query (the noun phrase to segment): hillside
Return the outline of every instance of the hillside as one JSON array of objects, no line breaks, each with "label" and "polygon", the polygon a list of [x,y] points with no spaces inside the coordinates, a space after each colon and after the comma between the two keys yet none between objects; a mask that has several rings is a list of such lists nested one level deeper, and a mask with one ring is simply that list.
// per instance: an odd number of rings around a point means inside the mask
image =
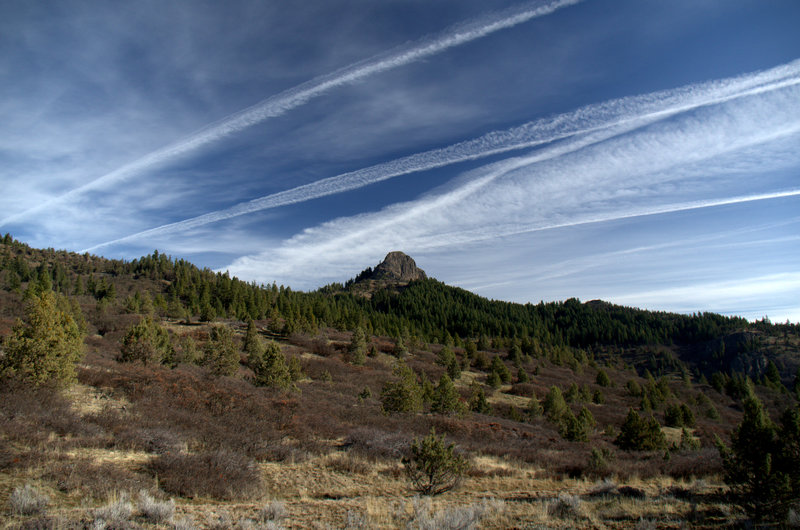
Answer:
[{"label": "hillside", "polygon": [[[31,247],[6,236],[0,245],[0,375],[5,365],[0,400],[0,503],[6,511],[13,493],[27,484],[51,499],[47,512],[25,515],[6,512],[9,527],[35,524],[70,527],[99,521],[126,492],[134,505],[121,526],[163,526],[136,496],[143,490],[162,508],[174,499],[171,526],[216,527],[279,524],[288,527],[422,527],[426,517],[473,515],[482,527],[549,526],[633,527],[643,521],[669,527],[689,519],[695,527],[714,527],[745,516],[727,497],[715,436],[727,441],[742,418],[742,398],[754,391],[774,419],[788,407],[797,407],[800,326],[748,321],[711,314],[677,315],[576,300],[524,305],[489,300],[432,279],[397,255],[356,278],[304,294],[283,286],[251,284],[156,253],[128,262]],[[27,307],[49,291],[83,331],[84,353],[72,382],[59,388],[27,381],[7,362]],[[435,499],[429,511],[415,496],[404,472],[412,439],[425,437],[433,428],[451,442],[471,465],[460,487]],[[650,447],[628,447],[621,436],[630,409],[656,421],[663,440]],[[401,412],[396,397],[408,397],[409,409]],[[370,296],[357,292],[366,283]]]}]

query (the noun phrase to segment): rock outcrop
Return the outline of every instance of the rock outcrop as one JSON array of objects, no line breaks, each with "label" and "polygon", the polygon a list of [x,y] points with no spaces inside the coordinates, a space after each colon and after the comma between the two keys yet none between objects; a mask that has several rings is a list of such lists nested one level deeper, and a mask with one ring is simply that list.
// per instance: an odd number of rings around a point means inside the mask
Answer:
[{"label": "rock outcrop", "polygon": [[387,280],[401,282],[405,283],[410,281],[417,280],[426,279],[427,275],[422,269],[418,268],[415,262],[411,257],[400,251],[394,251],[387,254],[385,258],[373,271],[370,279],[379,280]]}]

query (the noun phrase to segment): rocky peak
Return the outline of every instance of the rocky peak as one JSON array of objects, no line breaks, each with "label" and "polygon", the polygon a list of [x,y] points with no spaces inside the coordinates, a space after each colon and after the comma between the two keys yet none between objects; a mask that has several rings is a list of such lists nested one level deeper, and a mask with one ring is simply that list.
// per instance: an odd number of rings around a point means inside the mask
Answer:
[{"label": "rocky peak", "polygon": [[418,268],[415,262],[411,257],[400,251],[394,251],[388,253],[384,260],[373,270],[372,279],[379,280],[388,280],[400,282],[407,282],[417,280],[426,279],[427,275],[422,269]]}]

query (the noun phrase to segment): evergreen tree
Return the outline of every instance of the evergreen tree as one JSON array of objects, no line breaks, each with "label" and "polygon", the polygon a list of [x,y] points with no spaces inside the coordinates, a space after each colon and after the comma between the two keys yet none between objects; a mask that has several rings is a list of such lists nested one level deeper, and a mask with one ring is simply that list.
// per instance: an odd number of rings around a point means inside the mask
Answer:
[{"label": "evergreen tree", "polygon": [[531,418],[535,418],[541,416],[544,410],[543,407],[538,399],[535,394],[530,398],[527,409],[528,414]]},{"label": "evergreen tree", "polygon": [[83,333],[68,307],[67,301],[51,291],[43,291],[29,299],[25,312],[25,321],[16,323],[5,345],[5,355],[0,358],[0,375],[13,376],[37,385],[50,384],[63,387],[72,384],[76,379],[76,363],[83,357]]},{"label": "evergreen tree", "polygon": [[474,380],[470,386],[471,395],[469,401],[469,410],[482,414],[491,414],[491,407],[488,402],[482,385]]},{"label": "evergreen tree", "polygon": [[492,373],[496,373],[504,384],[510,383],[512,378],[511,373],[507,367],[500,358],[499,356],[493,356],[491,364],[490,369]]},{"label": "evergreen tree", "polygon": [[418,383],[416,375],[411,368],[399,359],[393,371],[395,379],[384,384],[381,395],[382,408],[384,412],[419,412],[422,408],[423,403],[422,396],[422,389]]},{"label": "evergreen tree", "polygon": [[431,405],[431,412],[446,414],[451,413],[457,413],[461,414],[465,413],[464,406],[460,401],[460,397],[451,379],[447,374],[443,374],[440,379],[438,384],[435,388]]},{"label": "evergreen tree", "polygon": [[449,347],[443,346],[438,355],[437,363],[445,367],[447,370],[449,377],[453,380],[457,380],[461,374],[461,367],[454,352]]},{"label": "evergreen tree", "polygon": [[465,458],[455,453],[455,444],[445,444],[444,437],[438,437],[433,429],[430,434],[422,440],[414,440],[411,445],[409,458],[403,460],[406,472],[413,485],[415,490],[424,495],[437,495],[453,489],[458,485],[469,466]]},{"label": "evergreen tree", "polygon": [[352,364],[357,365],[363,365],[366,361],[367,337],[362,327],[356,327],[352,334],[351,341],[348,347],[348,356]]},{"label": "evergreen tree", "polygon": [[641,451],[665,449],[666,445],[666,439],[657,420],[651,416],[644,420],[636,411],[631,408],[626,418],[614,443],[624,450],[637,450]]},{"label": "evergreen tree", "polygon": [[287,389],[292,386],[292,376],[286,361],[286,359],[278,344],[274,342],[269,342],[260,361],[253,366],[254,376],[254,384],[257,386],[262,386],[274,388]]},{"label": "evergreen tree", "polygon": [[559,387],[557,386],[552,386],[546,395],[542,406],[545,414],[548,420],[554,423],[558,423],[563,415],[564,415],[570,410]]},{"label": "evergreen tree", "polygon": [[216,325],[211,328],[209,335],[209,339],[204,348],[204,356],[203,363],[210,369],[212,374],[220,376],[233,376],[237,373],[240,360],[240,355],[238,350],[234,343],[232,331],[227,326],[221,325]]},{"label": "evergreen tree", "polygon": [[603,369],[599,369],[596,378],[596,384],[602,387],[608,387],[612,386],[612,382],[610,378],[607,373]]},{"label": "evergreen tree", "polygon": [[259,334],[256,326],[254,320],[249,319],[243,343],[243,351],[247,354],[248,364],[251,368],[261,363],[266,350],[263,340]]},{"label": "evergreen tree", "polygon": [[128,330],[122,341],[119,358],[123,362],[129,362],[140,361],[144,364],[153,363],[167,363],[174,362],[175,353],[167,331],[148,315]]}]

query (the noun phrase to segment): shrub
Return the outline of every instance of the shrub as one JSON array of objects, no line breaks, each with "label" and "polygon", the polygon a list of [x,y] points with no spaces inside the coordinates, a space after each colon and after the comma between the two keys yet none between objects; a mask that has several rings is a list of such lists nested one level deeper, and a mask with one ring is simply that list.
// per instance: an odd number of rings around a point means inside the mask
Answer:
[{"label": "shrub", "polygon": [[651,416],[645,420],[634,410],[630,408],[627,416],[614,443],[624,450],[655,450],[664,449],[666,445],[666,439],[657,420]]},{"label": "shrub", "polygon": [[145,491],[143,489],[139,494],[137,506],[142,515],[149,521],[155,524],[169,523],[173,520],[175,509],[175,502],[171,499],[165,502],[157,501]]},{"label": "shrub", "polygon": [[123,528],[130,519],[133,512],[133,507],[128,498],[127,494],[123,493],[117,501],[112,501],[107,505],[95,510],[94,527],[107,528]]},{"label": "shrub", "polygon": [[422,441],[415,439],[412,443],[410,449],[411,456],[403,460],[407,475],[411,481],[415,490],[424,495],[437,495],[455,488],[459,483],[468,469],[468,463],[465,458],[455,453],[455,444],[445,444],[444,436],[438,437],[433,429]]},{"label": "shrub", "polygon": [[272,500],[263,506],[259,512],[258,517],[259,522],[264,523],[278,523],[289,517],[284,502],[276,500]]},{"label": "shrub", "polygon": [[30,382],[35,385],[50,384],[57,386],[67,386],[76,381],[76,364],[83,356],[83,333],[68,307],[68,300],[50,291],[44,291],[30,300],[25,310],[25,322],[17,322],[5,344],[5,356],[0,357],[0,376],[6,375]]},{"label": "shrub", "polygon": [[565,519],[578,519],[583,518],[583,509],[582,502],[579,496],[561,493],[558,498],[549,503],[547,507],[547,512],[549,516]]},{"label": "shrub", "polygon": [[186,497],[204,496],[222,500],[249,499],[258,496],[262,489],[262,479],[260,471],[254,461],[240,454],[226,451],[192,454],[178,454],[172,453],[158,456],[151,462],[150,467],[157,477],[160,486],[165,492]]},{"label": "shrub", "polygon": [[503,501],[484,499],[480,502],[466,506],[459,506],[436,513],[432,512],[432,506],[429,498],[423,499],[416,497],[412,499],[412,515],[410,520],[406,522],[405,527],[410,529],[463,530],[472,530],[477,528],[481,521],[493,515],[497,516],[503,511],[504,505]]},{"label": "shrub", "polygon": [[41,515],[45,512],[46,508],[49,503],[49,496],[40,493],[30,485],[14,489],[9,498],[9,502],[12,513],[25,516],[34,515]]}]

